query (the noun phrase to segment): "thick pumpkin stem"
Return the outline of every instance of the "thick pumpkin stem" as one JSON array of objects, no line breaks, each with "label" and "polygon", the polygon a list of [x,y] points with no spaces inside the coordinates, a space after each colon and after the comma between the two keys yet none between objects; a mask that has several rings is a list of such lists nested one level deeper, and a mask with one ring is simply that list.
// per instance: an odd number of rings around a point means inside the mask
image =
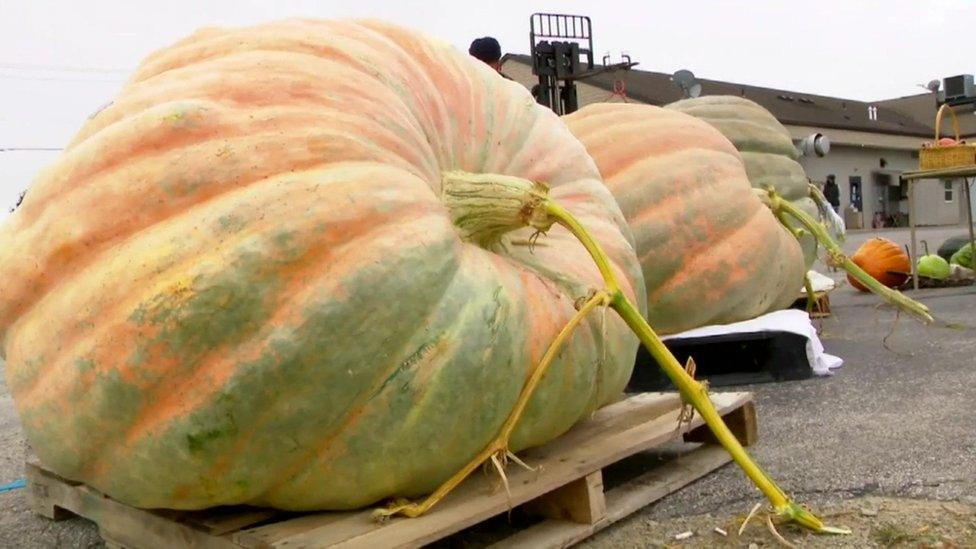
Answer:
[{"label": "thick pumpkin stem", "polygon": [[809,274],[804,274],[804,286],[807,296],[806,311],[809,315],[812,313],[815,305],[816,299],[816,295],[813,289],[812,283]]},{"label": "thick pumpkin stem", "polygon": [[[692,377],[681,365],[633,304],[628,300],[621,290],[617,289],[612,294],[611,306],[629,326],[665,373],[678,389],[685,402],[691,404],[722,445],[744,472],[768,499],[776,513],[792,520],[817,533],[847,534],[849,530],[826,526],[814,515],[792,501],[778,486],[754,461],[725,423],[710,399],[705,385]],[[550,215],[579,238],[598,265],[609,263],[607,256],[598,244],[568,211],[550,200],[542,205]],[[605,283],[616,285],[616,279],[610,278]]]},{"label": "thick pumpkin stem", "polygon": [[925,323],[934,321],[925,305],[883,285],[849,259],[825,227],[789,201],[782,198],[771,187],[764,190],[757,189],[756,194],[774,213],[779,220],[787,227],[785,219],[787,215],[797,220],[804,228],[815,236],[818,241],[825,249],[828,261],[832,265],[842,268],[872,292],[900,310],[906,311]]},{"label": "thick pumpkin stem", "polygon": [[498,174],[477,174],[459,171],[442,173],[442,198],[452,220],[463,239],[488,249],[498,244],[504,234],[528,226],[544,232],[551,227],[553,220],[547,218],[544,211],[538,207],[548,196],[548,185],[517,177]]},{"label": "thick pumpkin stem", "polygon": [[568,210],[551,200],[545,187],[519,178],[451,172],[444,175],[444,200],[451,212],[451,217],[465,239],[487,247],[498,243],[504,233],[529,225],[544,233],[556,222],[571,232],[583,245],[599,268],[607,289],[591,293],[575,315],[550,346],[542,361],[523,388],[516,405],[498,434],[478,456],[425,500],[417,503],[402,501],[378,512],[382,517],[397,514],[416,516],[425,512],[459,483],[480,464],[499,455],[507,455],[508,440],[544,373],[572,332],[592,309],[602,305],[613,308],[637,336],[679,390],[684,401],[694,407],[719,441],[745,473],[766,496],[776,512],[816,532],[825,533],[849,533],[849,531],[825,526],[818,518],[795,503],[755,463],[727,426],[711,401],[705,385],[697,381],[682,367],[636,308],[623,293],[612,269],[610,260],[597,241]]}]

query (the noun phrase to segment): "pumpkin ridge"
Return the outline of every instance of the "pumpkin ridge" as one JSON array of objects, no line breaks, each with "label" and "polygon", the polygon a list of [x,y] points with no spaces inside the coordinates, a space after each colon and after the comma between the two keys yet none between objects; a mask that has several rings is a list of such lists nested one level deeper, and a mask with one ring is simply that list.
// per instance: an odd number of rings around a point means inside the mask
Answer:
[{"label": "pumpkin ridge", "polygon": [[[251,349],[234,349],[233,358],[227,355],[225,349],[212,349],[196,363],[195,369],[188,378],[171,380],[177,385],[169,388],[159,386],[165,384],[165,380],[154,387],[155,392],[164,391],[162,397],[152,398],[150,407],[142,410],[140,416],[131,421],[129,430],[119,439],[124,446],[130,444],[136,439],[151,433],[156,426],[167,423],[174,416],[192,410],[199,403],[209,399],[224,389],[224,385],[235,372],[222,372],[222,376],[213,376],[213,370],[222,366],[229,366],[247,360],[238,355],[249,355]],[[422,215],[417,215],[420,208],[413,208],[405,215],[398,215],[393,226],[383,224],[383,219],[365,232],[353,235],[336,248],[314,250],[304,261],[299,271],[311,271],[327,260],[342,266],[342,257],[356,252],[357,241],[370,238],[377,233],[388,231],[402,225],[410,225],[431,214],[434,210],[424,211]],[[277,302],[281,305],[274,315],[254,331],[255,351],[260,350],[279,324],[297,305],[302,294],[284,286],[279,293],[293,296]],[[205,380],[210,380],[207,394],[187,395],[185,390]],[[172,411],[168,417],[160,417],[158,408]],[[297,271],[291,278],[296,282],[303,274]],[[331,269],[326,276],[336,277],[338,273]],[[395,219],[391,214],[385,221]],[[194,396],[193,401],[187,396]],[[93,463],[92,468],[98,469]]]},{"label": "pumpkin ridge", "polygon": [[[386,50],[398,48],[397,44],[384,35],[356,20],[346,20],[342,26],[330,22],[306,21],[310,25],[297,21],[285,20],[272,32],[259,25],[236,28],[211,28],[206,35],[199,33],[189,36],[179,43],[158,50],[145,59],[130,80],[134,84],[181,67],[202,63],[224,56],[225,46],[234,46],[240,49],[230,49],[231,53],[253,51],[251,47],[241,47],[244,39],[256,45],[264,43],[281,43],[279,48],[266,48],[270,51],[294,52],[296,47],[303,53],[324,58],[338,58],[356,66],[366,68],[371,67],[361,57],[353,54],[350,43],[354,41],[357,48],[375,49],[368,41],[382,42]],[[336,35],[347,38],[349,42],[339,45],[332,43],[324,44],[317,42],[310,33],[320,27]],[[410,58],[401,48],[401,61]],[[199,56],[188,55],[193,54],[199,52]]]},{"label": "pumpkin ridge", "polygon": [[[691,146],[684,149],[660,155],[649,155],[627,165],[624,169],[614,170],[615,179],[629,178],[633,179],[641,176],[643,171],[652,171],[654,177],[661,177],[668,176],[685,179],[700,178],[703,173],[702,168],[689,161],[702,153],[710,155],[716,166],[709,166],[710,172],[727,172],[731,175],[735,175],[741,165],[741,161],[737,156],[727,155],[723,152]],[[683,193],[699,192],[701,186],[708,188],[723,185],[723,183],[707,180],[705,181],[688,181],[689,184],[676,184],[669,187],[665,196],[670,196]],[[749,190],[748,181],[745,177],[735,177],[732,184],[740,186],[744,190]]]},{"label": "pumpkin ridge", "polygon": [[[51,167],[51,171],[71,169],[71,177],[65,178],[69,182],[79,179],[86,179],[125,164],[125,160],[132,156],[99,154],[98,147],[102,141],[86,141],[78,145],[86,144],[87,148],[72,147],[66,150],[64,155]],[[128,154],[158,150],[159,141],[167,140],[177,136],[178,144],[192,145],[219,136],[219,132],[228,129],[223,127],[210,127],[208,132],[173,132],[173,126],[165,127],[158,125],[148,130],[155,130],[156,134],[149,136],[140,133],[140,139],[129,148]],[[50,177],[41,180],[32,186],[31,192],[26,198],[20,209],[23,213],[15,220],[22,223],[24,218],[32,219],[49,207],[53,201],[48,200],[50,193],[45,193],[46,187],[52,187],[51,192],[64,190],[50,182]],[[186,109],[194,108],[200,112],[210,110],[214,105],[209,102],[194,102],[183,100],[153,106],[136,114],[126,121],[137,122],[147,122],[147,118],[155,122],[168,117],[183,117],[172,112],[175,107],[181,106]],[[99,159],[94,168],[90,167],[79,172],[84,166],[72,166],[70,161],[75,160],[79,163],[93,159]],[[117,126],[114,130],[128,130],[132,128]],[[170,122],[175,122],[177,118],[170,118]],[[165,112],[168,116],[159,116]]]},{"label": "pumpkin ridge", "polygon": [[[360,420],[374,400],[383,396],[388,380],[396,376],[404,367],[404,363],[394,361],[372,387],[362,393],[358,399],[331,425],[318,444],[304,452],[297,460],[292,461],[290,465],[283,467],[276,480],[269,483],[255,501],[273,501],[276,495],[283,491],[283,485],[292,481],[295,476],[308,466],[310,462],[320,459],[335,450],[334,442],[343,435]],[[219,464],[211,472],[218,476],[227,464]],[[225,461],[231,459],[236,452],[232,452],[224,455]],[[246,444],[248,437],[242,437],[238,449]],[[431,353],[427,353],[421,360],[425,360]],[[437,307],[431,307],[432,315]]]},{"label": "pumpkin ridge", "polygon": [[[693,214],[700,216],[695,226],[682,226],[670,232],[688,236],[683,239],[683,257],[700,253],[708,253],[710,247],[715,243],[711,237],[725,239],[728,235],[715,226],[714,220],[707,217],[714,208],[721,207],[722,199],[713,194],[717,187],[731,187],[730,182],[736,179],[735,173],[723,168],[702,173],[698,170],[684,172],[680,174],[683,178],[698,180],[682,186],[680,190],[672,187],[673,191],[653,202],[653,208],[647,209],[649,205],[633,201],[635,210],[628,218],[635,227],[656,222],[668,223],[673,222],[680,223],[678,216],[668,212],[682,212],[682,215]],[[640,246],[643,250],[637,257],[642,261],[649,261],[667,250],[663,250],[653,241],[647,243],[646,238],[654,235],[645,235]],[[757,209],[754,205],[752,211],[739,209],[724,213],[721,223],[748,222]],[[692,232],[705,232],[709,236],[691,237]],[[701,183],[703,177],[707,180]]]},{"label": "pumpkin ridge", "polygon": [[[547,296],[541,295],[537,292],[522,294],[529,302],[542,304],[541,310],[548,309],[560,318],[551,318],[547,315],[527,315],[525,320],[536,320],[541,324],[542,330],[538,329],[531,322],[524,328],[532,333],[546,333],[534,347],[534,351],[528,349],[525,355],[528,359],[519,362],[526,367],[534,367],[545,350],[544,341],[550,339],[560,327],[560,324],[569,319],[569,311],[572,311],[571,300],[561,293],[558,293],[559,307],[554,307],[555,303],[546,301]],[[290,486],[282,486],[271,495],[266,494],[251,503],[264,505],[269,504],[289,508],[287,494],[289,490],[293,491],[305,481],[305,477],[299,475],[288,479]],[[390,487],[391,493],[399,495],[419,495],[435,488],[441,473],[433,473],[439,476],[424,482],[430,485],[425,488],[418,489],[416,484],[408,484],[399,483],[395,487]],[[506,261],[504,256],[488,253],[467,244],[464,248],[465,253],[493,264],[501,271],[507,271]],[[524,287],[526,283],[533,284],[541,284],[548,289],[552,289],[552,282],[533,273],[524,270],[515,274],[511,282],[516,284],[520,287]],[[481,447],[467,446],[461,454],[456,446],[451,446],[449,454],[460,457],[450,466],[452,470],[463,465],[467,458],[475,454]],[[420,389],[425,395],[432,390],[442,394],[444,384],[449,383],[449,379],[444,379],[443,383],[427,384]],[[408,422],[417,413],[422,413],[418,410],[423,406],[416,396],[412,399],[414,403],[412,410],[404,421]],[[392,436],[400,436],[405,433],[411,433],[411,425],[407,424],[397,424],[398,431],[390,434]],[[418,470],[410,470],[411,474],[418,475],[423,478],[429,478],[431,472],[422,468]],[[500,423],[500,419],[487,414],[483,419],[491,419],[495,422],[489,430],[493,432]],[[514,400],[508,398],[513,396],[514,394],[505,396],[506,401],[497,407],[507,409]],[[335,460],[324,460],[321,453],[315,459],[320,462],[331,463]],[[318,465],[306,467],[305,471],[318,471]],[[364,505],[374,501],[365,496],[360,503]],[[496,406],[498,398],[490,395],[492,407]],[[450,376],[450,370],[443,370],[439,375]],[[510,320],[518,325],[522,324],[517,317]],[[540,403],[534,400],[530,406],[537,407]],[[329,451],[335,453],[344,449],[340,447],[335,450],[329,449]],[[511,313],[523,314],[514,308]],[[374,415],[379,411],[374,409],[369,412]],[[361,418],[361,421],[369,422],[369,418]],[[493,344],[487,344],[490,351]],[[590,348],[581,344],[580,348]],[[456,415],[450,417],[460,420]],[[479,367],[472,364],[473,369]],[[330,469],[329,474],[334,474]],[[540,299],[539,303],[534,299]],[[529,310],[533,310],[531,304]],[[475,358],[473,362],[479,362]],[[519,386],[515,386],[516,392]],[[385,394],[383,398],[389,396]],[[483,394],[480,398],[484,398]]]},{"label": "pumpkin ridge", "polygon": [[[758,316],[768,311],[784,309],[795,301],[795,294],[788,289],[780,287],[778,292],[768,292],[757,298],[752,298],[744,293],[738,299],[734,301],[732,306],[737,308],[749,305],[747,314],[750,318]],[[780,226],[781,230],[785,232],[788,238],[777,239],[777,255],[783,253],[783,249],[794,237],[788,233],[785,227]],[[760,284],[769,275],[770,271],[764,271],[752,283]],[[791,279],[784,277],[780,277],[781,286]],[[760,210],[756,215],[763,215]]]},{"label": "pumpkin ridge", "polygon": [[[330,49],[320,55],[347,67],[364,64],[378,75],[362,85],[389,88],[390,104],[406,106],[396,125],[376,100],[358,99],[344,76],[356,71],[282,71],[290,81],[266,92],[299,102],[308,89],[336,93],[333,106],[362,116],[362,125],[327,120],[324,131],[368,140],[369,149],[326,135],[311,154],[304,150],[310,131],[281,143],[258,144],[236,159],[174,153],[151,168],[183,194],[198,173],[203,183],[232,164],[248,174],[261,170],[297,181],[227,193],[199,208],[160,216],[163,193],[146,198],[140,185],[97,191],[115,204],[76,217],[83,229],[127,208],[127,216],[167,218],[101,254],[99,264],[61,279],[27,315],[10,319],[3,340],[8,376],[26,387],[63,339],[82,333],[77,353],[92,347],[91,356],[67,357],[39,406],[14,398],[32,445],[49,470],[91,485],[119,501],[139,507],[182,509],[236,503],[261,493],[296,456],[316,447],[372,386],[389,383],[325,455],[313,459],[268,503],[291,509],[349,509],[402,493],[417,493],[457,469],[458,457],[483,447],[519,392],[532,351],[574,313],[573,297],[601,280],[582,247],[556,231],[533,253],[513,245],[510,254],[492,255],[461,245],[436,193],[441,170],[487,171],[548,182],[557,194],[574,198],[568,206],[605,246],[628,294],[642,286],[631,235],[588,154],[551,112],[534,103],[529,93],[444,43],[393,26],[374,31],[346,23],[309,27],[303,41]],[[588,346],[595,323],[569,346],[543,381],[513,444],[535,444],[549,440],[592,407],[597,352]],[[414,224],[358,240],[338,266],[327,260],[300,275],[280,270],[308,247],[340,237],[352,225],[378,222],[377,211],[397,217],[418,204],[436,211]],[[128,130],[104,141],[78,139],[106,158],[56,166],[42,186],[57,210],[68,212],[84,200],[61,198],[63,180],[120,157],[148,177],[148,164],[137,167],[129,149],[142,144],[141,128],[123,121]],[[607,345],[600,404],[624,389],[637,343],[620,321],[608,322],[603,336]],[[164,406],[145,412],[154,400],[180,400],[168,392],[207,378],[194,398],[206,397],[217,374],[194,371],[207,350],[225,349],[227,366],[208,365],[229,378],[215,398],[166,420]],[[196,89],[150,90],[179,75],[171,73],[139,92],[124,87],[114,109],[95,116],[87,131],[169,99],[192,100]],[[233,49],[248,48],[250,29],[211,45],[162,53],[142,75]],[[322,168],[347,182],[342,188],[316,186],[317,172],[290,173],[295,158],[316,155],[328,161],[372,161]],[[422,352],[421,373],[408,369],[392,380],[382,372],[400,364],[443,332],[447,343],[425,352],[446,354],[439,371],[436,356]],[[23,254],[0,264],[0,278],[43,280]],[[226,90],[208,83],[208,94],[250,99],[248,84],[221,67],[213,69],[226,74]],[[93,478],[77,468],[78,461],[111,446]],[[293,313],[279,309],[286,292],[314,296]],[[8,225],[0,228],[5,241],[33,243],[38,237]],[[262,343],[257,335],[267,320],[285,316],[288,322]],[[78,380],[92,367],[106,372],[84,395]],[[299,37],[294,25],[259,27],[265,43],[277,32]],[[259,229],[258,235],[236,250],[237,231]],[[54,249],[73,233],[60,229],[49,236]],[[306,57],[287,56],[292,70],[310,62]],[[281,131],[288,132],[299,121],[281,116]],[[160,421],[158,427],[132,422],[139,415]],[[112,309],[129,294],[135,295],[131,308]],[[383,136],[401,126],[404,134],[392,142]],[[193,40],[220,38],[222,31],[208,31]],[[162,136],[158,147],[173,146],[173,136]],[[254,125],[216,132],[254,132]],[[416,326],[435,311],[434,325]],[[129,442],[114,439],[135,428]],[[169,271],[187,260],[193,267]],[[219,140],[198,149],[219,149]],[[30,217],[15,211],[16,224]],[[129,315],[143,303],[142,315]]]},{"label": "pumpkin ridge", "polygon": [[[7,298],[0,306],[0,334],[5,333],[11,326],[5,326],[3,320],[8,318],[25,316],[54,289],[95,265],[115,248],[125,245],[135,235],[176,219],[190,218],[195,212],[223,199],[230,199],[247,189],[264,184],[270,185],[276,183],[280,178],[292,176],[296,173],[312,171],[325,166],[335,166],[335,162],[313,161],[307,165],[299,164],[302,169],[275,173],[244,182],[227,181],[224,189],[216,189],[212,194],[201,196],[196,200],[176,204],[170,207],[156,210],[159,216],[145,224],[126,227],[127,233],[99,236],[97,232],[93,235],[78,236],[73,246],[67,247],[63,244],[56,250],[52,250],[36,264],[35,269],[44,274],[40,283],[30,277],[21,277],[23,285],[33,281],[28,294],[23,294],[17,299]],[[101,226],[101,232],[110,234],[119,230],[118,224],[108,223]],[[32,227],[36,231],[50,232],[50,227]],[[54,214],[59,221],[65,219],[63,215]],[[50,271],[55,271],[59,278],[50,276]],[[28,232],[27,242],[35,240]],[[5,254],[0,250],[0,262]],[[15,252],[12,246],[5,249]],[[72,190],[67,195],[82,190]],[[50,263],[57,263],[57,268]],[[51,278],[57,278],[57,283]]]},{"label": "pumpkin ridge", "polygon": [[[53,369],[67,361],[73,354],[77,356],[88,353],[80,353],[76,347],[82,343],[77,340],[85,336],[92,340],[100,339],[97,327],[95,332],[88,333],[76,332],[72,338],[59,341],[60,354],[51,357],[45,362],[48,366],[37,371],[32,386],[19,386],[15,384],[10,388],[17,391],[19,397],[30,403],[34,400],[33,393],[43,391],[44,383],[55,375]],[[185,272],[189,267],[200,263],[201,255],[205,253],[213,253],[213,249],[200,249],[196,253],[187,255],[180,261],[171,265],[157,275],[157,283],[164,287],[170,284],[166,273]],[[146,238],[148,228],[131,235],[124,240],[98,254],[93,254],[93,260],[86,265],[90,268],[99,264],[102,259],[120,254],[120,249],[135,246],[134,238]],[[396,219],[404,219],[411,221],[427,216],[438,209],[439,205],[432,202],[430,209],[424,208],[422,203],[415,203],[406,209],[406,213],[386,214],[380,217],[380,221]],[[250,230],[237,233],[236,238],[223,244],[228,253],[240,244],[267,231],[268,227],[257,227]],[[143,294],[135,294],[130,300],[115,302],[113,306],[101,311],[102,315],[111,315],[124,309],[133,309],[135,304],[143,298]],[[196,212],[191,207],[176,216],[162,220],[154,226],[165,225],[178,225],[193,217]],[[248,194],[253,194],[257,192],[253,187],[240,187],[222,195],[229,200],[242,200]],[[375,227],[363,227],[369,230],[359,235],[351,234],[347,237],[363,237],[383,230],[383,223],[378,222]],[[267,179],[266,184],[272,185],[295,174],[277,174]],[[85,269],[76,269],[74,276],[85,276]],[[112,327],[107,325],[102,327],[103,332],[108,330]],[[380,164],[380,171],[390,169]],[[360,166],[372,170],[375,166]],[[43,300],[39,300],[33,304],[37,306]],[[29,314],[25,312],[21,318],[26,318]],[[329,250],[321,250],[317,253],[325,253]],[[97,372],[91,372],[91,377]]]},{"label": "pumpkin ridge", "polygon": [[[116,445],[99,450],[93,457],[93,461],[86,466],[85,474],[91,477],[95,483],[110,471],[109,465],[113,456],[120,453],[124,456],[130,445],[138,441],[139,433],[133,432],[122,438],[115,438]],[[201,396],[203,403],[214,404],[214,397],[219,397],[227,386],[235,380],[240,371],[241,364],[260,361],[261,357],[251,361],[247,359],[250,349],[243,353],[236,353],[230,357],[215,356],[214,352],[209,353],[211,357],[217,359],[216,365],[220,366],[222,362],[233,369],[223,383],[218,386],[207,388],[209,393]],[[184,420],[186,416],[179,415],[179,409],[173,409],[174,414],[168,417],[151,417],[152,410],[143,410],[141,416],[164,427],[163,431],[154,433],[152,425],[147,425],[136,419],[134,423],[130,422],[133,428],[139,427],[145,430],[144,434],[147,439],[180,426],[176,422]],[[268,319],[258,332],[263,337],[256,337],[250,346],[256,347],[259,355],[263,352],[274,333],[279,330],[280,326],[275,325],[274,319]],[[245,447],[255,433],[266,420],[270,411],[258,412],[257,420],[248,423],[247,430],[242,430],[238,433],[237,448]],[[318,288],[315,283],[306,285],[306,291],[294,294],[288,300],[287,304],[281,307],[279,315],[287,316],[290,310],[301,311],[308,293]],[[323,257],[323,260],[334,262],[346,269],[347,274],[354,272],[356,265],[338,261],[341,257],[357,255],[357,242],[350,241],[343,245],[341,254]],[[340,273],[335,270],[331,270],[318,276],[317,281],[336,280]],[[444,231],[445,243],[455,247],[457,242],[445,226]],[[208,478],[212,478],[219,474],[221,468],[220,463],[216,463]],[[372,230],[381,232],[390,227],[375,226]],[[191,407],[188,411],[193,414],[206,406],[195,408]],[[436,310],[438,302],[430,302],[430,310]],[[228,458],[241,455],[236,449]],[[177,405],[183,404],[178,401],[183,395],[175,395]],[[192,383],[192,378],[185,380],[185,384]],[[157,385],[153,390],[157,392],[162,389]],[[204,363],[213,366],[215,362],[209,361]],[[291,329],[301,329],[299,324]],[[370,233],[364,233],[362,237],[367,237]],[[456,265],[451,271],[456,272]]]},{"label": "pumpkin ridge", "polygon": [[[349,122],[359,122],[358,126],[362,128],[369,127],[371,136],[375,136],[381,130],[404,141],[403,136],[410,136],[410,145],[421,145],[422,130],[415,125],[411,126],[405,117],[393,117],[393,110],[383,122],[395,121],[396,126],[392,127],[379,121],[351,114],[333,105],[314,102],[293,102],[253,103],[229,97],[209,98],[196,100],[204,103],[222,118],[214,129],[220,132],[216,137],[221,140],[231,138],[254,138],[257,134],[278,132],[283,124],[287,123],[290,130],[314,129],[321,128],[323,122],[339,121],[340,117]],[[86,139],[75,144],[71,152],[93,140],[98,140],[107,133],[120,129],[124,132],[129,129],[126,125],[139,123],[142,112],[120,118],[90,134]],[[190,148],[207,139],[205,135],[202,140],[179,144],[162,149],[153,143],[144,147],[156,155],[180,148]],[[99,175],[115,166],[108,166],[83,174],[76,175],[77,180]],[[173,100],[157,106],[177,105],[182,102]],[[108,135],[109,140],[115,136]]]},{"label": "pumpkin ridge", "polygon": [[[603,161],[608,172],[600,171],[605,180],[612,179],[620,172],[625,171],[635,163],[651,158],[664,158],[674,153],[676,149],[685,150],[695,149],[715,153],[725,153],[739,160],[739,153],[725,137],[718,133],[706,132],[704,136],[697,135],[707,124],[696,119],[682,120],[672,118],[658,121],[657,127],[662,131],[670,131],[654,149],[631,155],[629,162],[622,162],[617,159],[613,161]],[[642,125],[642,120],[630,118],[624,122],[613,125],[603,125],[600,129],[589,130],[586,134],[586,141],[588,145],[595,147],[611,146],[621,132],[626,132],[628,126],[638,130]],[[578,119],[584,122],[603,117],[596,115]]]},{"label": "pumpkin ridge", "polygon": [[[199,96],[215,102],[222,102],[236,106],[301,105],[335,109],[330,94],[324,89],[310,84],[307,90],[318,92],[314,95],[288,96],[248,93],[228,97],[220,96],[219,91],[212,88],[217,84],[248,80],[255,75],[242,71],[257,66],[267,66],[267,70],[261,70],[257,76],[269,78],[272,84],[281,79],[296,80],[314,78],[324,70],[339,71],[354,82],[370,80],[382,80],[383,75],[364,67],[350,67],[335,60],[307,53],[282,50],[265,50],[255,49],[229,54],[207,60],[198,67],[194,65],[181,66],[133,86],[129,91],[128,102],[146,101],[165,84],[164,89],[174,88],[207,92]],[[337,88],[344,92],[356,92],[373,106],[382,105],[388,116],[396,115],[402,122],[411,121],[410,105],[405,101],[410,98],[397,90],[382,88],[372,89],[350,82]],[[240,70],[244,73],[235,79],[226,76],[219,78],[211,73],[215,70]],[[289,61],[295,61],[294,57],[307,58],[309,62],[287,72],[282,66],[291,68]],[[390,105],[391,100],[398,100],[400,105]]]},{"label": "pumpkin ridge", "polygon": [[[281,472],[255,500],[256,502],[271,501],[285,489],[284,485],[293,481],[294,477],[306,469],[310,462],[318,460],[336,450],[333,445],[334,441],[342,436],[360,420],[373,400],[383,397],[389,379],[396,376],[403,368],[403,361],[393,361],[389,369],[379,376],[373,386],[363,391],[354,403],[347,408],[343,415],[337,418],[315,446],[310,448],[288,466],[283,468]],[[464,255],[473,254],[484,257],[487,261],[508,266],[508,258],[459,239],[459,265]],[[429,364],[429,358],[440,358],[439,354],[427,352],[419,361],[415,361],[409,367],[418,369]],[[451,282],[441,294],[441,300],[452,292],[451,286],[463,283],[465,279],[459,278],[459,272],[455,272]],[[529,276],[536,277],[536,281],[546,285],[550,282],[543,277],[531,271],[524,265],[520,265]],[[246,437],[241,437],[240,443],[234,451],[225,454],[226,459],[232,459],[246,443]],[[427,319],[438,313],[438,303],[429,308]],[[433,384],[425,384],[423,392],[432,390]],[[538,361],[534,361],[528,366],[529,370],[537,366]],[[461,314],[473,314],[478,311],[461,311]],[[407,363],[417,353],[408,354]],[[497,421],[499,427],[505,418],[499,417]],[[215,468],[212,474],[219,474],[219,468]],[[425,322],[419,322],[417,326],[424,326]]]},{"label": "pumpkin ridge", "polygon": [[[200,102],[204,109],[211,109],[223,118],[214,125],[213,131],[221,132],[217,139],[207,135],[191,135],[199,138],[177,143],[164,149],[160,149],[157,143],[140,141],[141,145],[133,150],[137,153],[150,152],[151,154],[130,154],[128,160],[145,161],[157,160],[175,152],[189,150],[207,143],[217,143],[231,137],[253,139],[261,135],[280,135],[280,131],[276,130],[277,120],[257,120],[241,128],[240,121],[246,118],[254,119],[243,109],[227,108],[221,102],[208,101]],[[113,177],[118,177],[124,174],[115,173],[121,161],[117,160],[95,168],[76,173],[66,182],[70,185],[67,192],[59,192],[59,196],[71,196],[93,185],[108,172]],[[21,222],[21,226],[30,226],[30,221],[37,221],[47,209],[51,202],[43,192],[43,186],[35,186],[32,190],[31,196],[22,207],[26,215],[16,218]],[[70,165],[74,158],[89,158],[97,152],[85,149],[72,151],[59,160],[56,167],[62,167],[66,164]],[[130,130],[124,125],[139,123],[138,116],[132,116],[106,127],[118,130]],[[187,103],[184,101],[173,101],[158,106],[160,111],[169,110],[172,106]],[[91,149],[106,143],[88,142]],[[105,141],[111,142],[116,136],[103,136]],[[145,110],[138,115],[148,117]],[[166,139],[166,135],[161,135],[158,139]],[[389,132],[388,128],[375,126]],[[315,128],[314,124],[309,124],[308,128]],[[93,140],[100,134],[93,134]],[[265,127],[267,131],[259,131]]]},{"label": "pumpkin ridge", "polygon": [[[649,302],[654,302],[662,294],[672,290],[684,280],[682,273],[698,272],[690,267],[696,263],[710,261],[706,254],[688,253],[681,258],[680,267],[675,270],[675,276],[670,277],[664,283],[653,290],[648,296]],[[718,244],[702,243],[700,249],[715,249],[721,244],[737,238],[742,234],[752,232],[755,225],[759,223],[766,213],[757,208],[744,224],[736,227],[730,232],[724,232],[717,236]]]},{"label": "pumpkin ridge", "polygon": [[[770,310],[767,304],[778,304],[796,293],[791,286],[802,284],[801,264],[796,263],[801,248],[753,194],[742,158],[731,141],[711,125],[679,110],[640,105],[594,104],[563,118],[565,122],[586,146],[600,168],[607,188],[612,192],[632,229],[645,282],[648,305],[647,319],[662,333],[673,333],[701,325],[742,320]],[[614,125],[602,122],[611,111],[621,113],[634,123]],[[649,158],[645,163],[636,162],[621,170],[617,167],[630,157]],[[609,132],[615,128],[617,139],[593,139],[593,133]],[[775,254],[761,243],[778,239]],[[673,132],[688,132],[688,137],[676,138]]]}]

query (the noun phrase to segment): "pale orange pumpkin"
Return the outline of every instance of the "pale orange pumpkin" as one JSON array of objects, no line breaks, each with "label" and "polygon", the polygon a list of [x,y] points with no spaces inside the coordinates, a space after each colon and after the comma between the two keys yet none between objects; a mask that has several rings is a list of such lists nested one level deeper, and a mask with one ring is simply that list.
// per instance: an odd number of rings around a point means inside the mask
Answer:
[{"label": "pale orange pumpkin", "polygon": [[[464,465],[496,435],[527,379],[558,332],[576,313],[575,300],[605,283],[585,248],[568,231],[555,226],[533,250],[526,243],[535,229],[511,232],[492,250],[464,240],[441,198],[443,173],[503,174],[548,183],[551,196],[580,219],[607,251],[627,296],[643,305],[643,280],[629,229],[588,154],[554,113],[535,103],[527,90],[446,43],[380,22],[286,21],[248,28],[204,30],[149,57],[110,105],[87,122],[64,153],[36,179],[22,206],[0,227],[0,356],[6,360],[7,381],[31,447],[49,469],[137,507],[197,508],[242,503],[298,510],[356,508],[392,496],[414,497],[429,492]],[[571,339],[548,371],[512,437],[513,451],[550,440],[620,393],[629,379],[638,343],[621,319],[594,315]]]},{"label": "pale orange pumpkin", "polygon": [[[892,288],[902,285],[907,281],[911,268],[911,264],[909,256],[899,245],[888,239],[875,237],[862,244],[851,258],[853,262],[870,275],[887,287]],[[848,281],[857,289],[865,292],[870,291],[848,274]]]},{"label": "pale orange pumpkin", "polygon": [[710,324],[721,324],[748,319],[790,305],[802,286],[805,269],[801,246],[754,194],[742,158],[732,143],[710,124],[683,112],[646,105],[601,103],[588,106],[564,118],[571,131],[586,146],[632,229],[646,284],[649,323],[660,333],[673,333]]}]

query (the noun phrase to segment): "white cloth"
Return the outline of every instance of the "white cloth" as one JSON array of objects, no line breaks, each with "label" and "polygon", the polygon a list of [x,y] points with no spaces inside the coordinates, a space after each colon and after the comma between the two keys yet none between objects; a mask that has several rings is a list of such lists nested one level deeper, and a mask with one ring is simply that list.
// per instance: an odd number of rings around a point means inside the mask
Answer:
[{"label": "white cloth", "polygon": [[775,332],[787,332],[794,333],[807,338],[806,352],[811,368],[816,375],[823,376],[833,375],[832,370],[840,367],[843,363],[842,359],[824,352],[824,348],[808,315],[804,310],[788,309],[769,313],[753,319],[725,325],[707,326],[694,329],[684,332],[663,337],[663,341],[684,338],[695,338],[740,333]]},{"label": "white cloth", "polygon": [[[828,292],[834,289],[836,283],[832,278],[812,270],[811,270],[806,273],[810,280],[812,288],[814,292]],[[800,288],[800,293],[806,296],[806,289],[805,286]]]}]

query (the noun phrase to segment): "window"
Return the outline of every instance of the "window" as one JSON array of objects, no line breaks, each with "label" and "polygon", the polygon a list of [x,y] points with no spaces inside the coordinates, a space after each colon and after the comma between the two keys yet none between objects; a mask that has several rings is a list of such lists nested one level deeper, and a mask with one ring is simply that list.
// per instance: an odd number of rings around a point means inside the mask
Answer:
[{"label": "window", "polygon": [[858,212],[862,211],[861,176],[849,176],[849,204]]},{"label": "window", "polygon": [[954,194],[953,182],[950,180],[943,180],[944,188],[944,198],[945,202],[953,202],[954,198]]}]

